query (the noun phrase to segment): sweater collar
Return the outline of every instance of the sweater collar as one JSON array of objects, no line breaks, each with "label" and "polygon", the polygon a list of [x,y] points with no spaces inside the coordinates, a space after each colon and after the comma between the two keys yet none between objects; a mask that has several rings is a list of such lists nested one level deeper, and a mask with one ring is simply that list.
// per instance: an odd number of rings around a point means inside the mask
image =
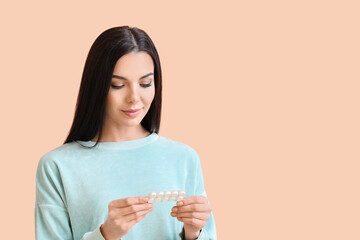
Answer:
[{"label": "sweater collar", "polygon": [[[116,142],[99,142],[97,146],[94,148],[105,149],[128,149],[141,147],[155,141],[159,138],[159,135],[155,132],[154,132],[149,135],[143,138],[132,140]],[[94,146],[96,142],[92,141],[84,141],[79,140],[75,141],[82,145],[88,147]]]}]

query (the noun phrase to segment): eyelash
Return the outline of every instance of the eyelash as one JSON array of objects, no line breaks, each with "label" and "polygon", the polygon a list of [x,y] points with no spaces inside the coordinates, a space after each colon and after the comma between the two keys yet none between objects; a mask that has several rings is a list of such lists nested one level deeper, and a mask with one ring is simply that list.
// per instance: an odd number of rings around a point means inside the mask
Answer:
[{"label": "eyelash", "polygon": [[[151,86],[153,84],[150,83],[148,84],[139,84],[143,87],[146,88]],[[114,89],[121,89],[124,85],[119,86],[111,85]]]}]

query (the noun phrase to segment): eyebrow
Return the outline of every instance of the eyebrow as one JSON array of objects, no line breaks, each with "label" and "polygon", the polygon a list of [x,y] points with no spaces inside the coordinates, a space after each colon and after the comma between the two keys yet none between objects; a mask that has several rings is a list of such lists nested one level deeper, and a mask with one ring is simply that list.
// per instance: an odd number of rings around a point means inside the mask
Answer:
[{"label": "eyebrow", "polygon": [[[112,78],[116,78],[125,80],[129,80],[127,78],[120,76],[116,75],[112,75]],[[140,80],[147,77],[151,75],[155,75],[153,73],[149,73],[139,78],[139,80]]]}]

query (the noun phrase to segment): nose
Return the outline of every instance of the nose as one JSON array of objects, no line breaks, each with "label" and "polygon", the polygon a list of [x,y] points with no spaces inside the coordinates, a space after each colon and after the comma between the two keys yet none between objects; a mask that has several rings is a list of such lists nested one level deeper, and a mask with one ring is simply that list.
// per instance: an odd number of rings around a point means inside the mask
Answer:
[{"label": "nose", "polygon": [[137,103],[140,99],[140,95],[138,91],[139,91],[137,87],[135,86],[134,86],[130,88],[128,95],[128,102],[133,103]]}]

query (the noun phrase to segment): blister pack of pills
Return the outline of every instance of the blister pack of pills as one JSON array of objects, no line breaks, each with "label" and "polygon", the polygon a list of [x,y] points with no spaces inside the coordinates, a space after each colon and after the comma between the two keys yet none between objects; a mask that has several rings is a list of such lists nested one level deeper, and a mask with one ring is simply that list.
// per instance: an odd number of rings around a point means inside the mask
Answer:
[{"label": "blister pack of pills", "polygon": [[173,190],[169,191],[160,191],[150,192],[148,196],[149,198],[149,203],[156,202],[176,201],[181,201],[185,196],[187,191],[185,190]]}]

